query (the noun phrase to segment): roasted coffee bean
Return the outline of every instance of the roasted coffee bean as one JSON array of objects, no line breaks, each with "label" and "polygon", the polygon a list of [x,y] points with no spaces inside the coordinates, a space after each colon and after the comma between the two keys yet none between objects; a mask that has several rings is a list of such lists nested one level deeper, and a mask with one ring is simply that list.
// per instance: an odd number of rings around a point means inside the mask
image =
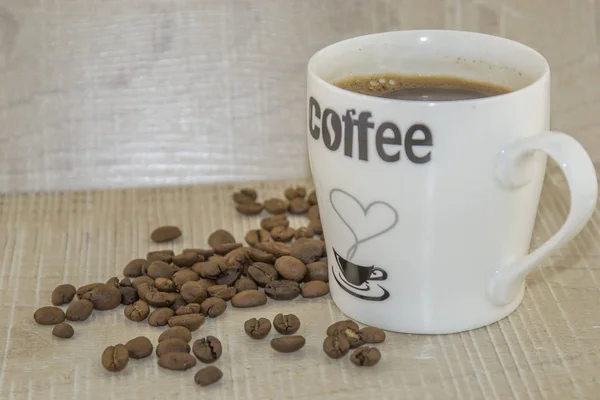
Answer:
[{"label": "roasted coffee bean", "polygon": [[141,259],[135,259],[131,261],[124,267],[123,271],[123,275],[127,277],[132,277],[134,278],[142,275],[142,265],[147,261],[144,259],[139,258]]},{"label": "roasted coffee bean", "polygon": [[79,299],[83,298],[83,294],[84,295],[100,285],[103,285],[103,283],[92,283],[79,287],[76,292],[77,298]]},{"label": "roasted coffee bean", "polygon": [[182,253],[192,252],[197,254],[201,256],[206,259],[207,258],[213,255],[214,255],[214,249],[205,249],[191,248],[187,248],[182,251]]},{"label": "roasted coffee bean", "polygon": [[252,279],[245,277],[241,277],[235,282],[234,286],[237,292],[241,292],[247,290],[255,290],[257,289],[257,285]]},{"label": "roasted coffee bean", "polygon": [[284,214],[287,212],[288,206],[288,202],[282,199],[274,198],[273,198],[266,200],[264,203],[264,209],[271,214]]},{"label": "roasted coffee bean", "polygon": [[291,241],[294,237],[295,231],[293,228],[289,227],[283,227],[279,226],[272,229],[270,233],[273,240],[279,242],[287,242]]},{"label": "roasted coffee bean", "polygon": [[170,318],[174,316],[175,312],[170,308],[166,307],[158,308],[151,312],[148,318],[148,324],[156,327],[163,326],[167,325]]},{"label": "roasted coffee bean", "polygon": [[222,345],[220,341],[216,337],[212,336],[207,336],[207,337],[196,340],[193,345],[192,350],[194,354],[201,362],[206,363],[212,363],[219,359],[222,353]]},{"label": "roasted coffee bean", "polygon": [[303,227],[299,228],[295,231],[294,236],[296,239],[305,238],[313,238],[314,236],[314,231],[309,227]]},{"label": "roasted coffee bean", "polygon": [[206,387],[217,382],[222,378],[223,374],[221,370],[215,366],[208,366],[201,369],[195,374],[194,379],[195,382],[202,387]]},{"label": "roasted coffee bean", "polygon": [[175,302],[169,307],[172,309],[176,312],[182,307],[188,305],[179,293],[175,293],[176,299],[175,297]]},{"label": "roasted coffee bean", "polygon": [[270,241],[270,237],[269,232],[263,229],[254,229],[249,231],[248,231],[245,237],[246,242],[251,246],[255,246],[257,243],[264,242],[268,242]]},{"label": "roasted coffee bean", "polygon": [[320,261],[316,261],[306,265],[307,269],[307,274],[305,278],[306,281],[317,281],[328,282],[328,267],[326,262]]},{"label": "roasted coffee bean", "polygon": [[208,240],[208,244],[214,249],[224,244],[236,243],[236,241],[232,234],[227,231],[223,229],[219,229],[210,234]]},{"label": "roasted coffee bean", "polygon": [[77,289],[73,285],[69,284],[63,284],[56,287],[53,291],[51,297],[52,304],[55,306],[59,306],[61,305],[70,303],[75,295]]},{"label": "roasted coffee bean", "polygon": [[158,228],[157,228],[151,233],[150,237],[153,242],[160,243],[170,241],[175,239],[183,235],[179,227],[173,226],[163,226]]},{"label": "roasted coffee bean", "polygon": [[[233,198],[236,203],[244,202],[245,201],[240,201],[238,200],[250,199],[250,201],[255,201],[258,197],[256,190],[249,188],[243,188],[239,191],[234,193]],[[242,196],[244,197],[239,197]]]},{"label": "roasted coffee bean", "polygon": [[109,346],[103,351],[101,359],[102,364],[105,369],[112,372],[117,372],[123,370],[127,366],[129,359],[129,354],[127,348],[123,344],[119,344],[115,346]]},{"label": "roasted coffee bean", "polygon": [[133,321],[138,322],[142,321],[148,317],[150,310],[148,303],[143,300],[139,300],[134,303],[125,307],[124,312],[125,317]]},{"label": "roasted coffee bean", "polygon": [[364,327],[359,332],[360,336],[365,343],[381,343],[385,341],[386,337],[385,331],[378,328],[372,327]]},{"label": "roasted coffee bean", "polygon": [[184,252],[180,254],[173,257],[172,263],[179,267],[190,267],[195,263],[204,259],[202,256],[194,252],[188,251],[190,252]]},{"label": "roasted coffee bean", "polygon": [[176,310],[176,315],[197,314],[201,312],[201,308],[200,304],[196,303],[189,303],[191,304],[187,304],[183,305]]},{"label": "roasted coffee bean", "polygon": [[222,298],[216,297],[210,297],[202,302],[201,307],[201,311],[203,315],[207,317],[214,318],[222,314],[227,308],[227,303]]},{"label": "roasted coffee bean", "polygon": [[292,200],[296,198],[304,198],[306,195],[306,190],[303,186],[299,186],[295,188],[291,187],[288,188],[284,190],[284,195],[288,200]]},{"label": "roasted coffee bean", "polygon": [[[137,291],[142,284],[154,285],[154,281],[151,277],[147,276],[139,276],[141,277],[136,277],[132,282],[132,287],[134,287]],[[138,290],[138,294],[139,296],[139,292]]]},{"label": "roasted coffee bean", "polygon": [[321,258],[325,251],[325,246],[322,240],[314,239],[302,239],[293,243],[291,247],[291,256],[297,258],[305,264],[317,261]]},{"label": "roasted coffee bean", "polygon": [[119,290],[121,294],[121,304],[124,305],[129,305],[134,303],[139,300],[139,297],[136,290],[132,287],[120,287]]},{"label": "roasted coffee bean", "polygon": [[316,234],[323,234],[323,230],[321,221],[320,219],[318,220],[311,220],[308,225],[308,227],[310,230],[311,228],[315,235]]},{"label": "roasted coffee bean", "polygon": [[155,290],[151,290],[145,294],[143,299],[150,305],[154,307],[169,307],[173,305],[178,299],[180,294],[174,293],[160,292]]},{"label": "roasted coffee bean", "polygon": [[218,277],[222,273],[226,266],[224,261],[220,262],[215,260],[208,260],[210,261],[199,262],[193,265],[192,270],[197,273],[200,277],[210,279],[214,279]]},{"label": "roasted coffee bean", "polygon": [[226,285],[230,286],[234,284],[240,276],[241,275],[241,271],[239,267],[228,267],[216,280],[217,285]]},{"label": "roasted coffee bean", "polygon": [[215,297],[220,298],[227,301],[234,297],[237,292],[235,288],[230,286],[222,285],[215,285],[208,288],[207,292],[210,297]]},{"label": "roasted coffee bean", "polygon": [[261,228],[265,230],[270,232],[274,228],[278,226],[287,227],[289,226],[289,221],[286,215],[275,215],[263,218],[260,222]]},{"label": "roasted coffee bean", "polygon": [[154,279],[161,277],[172,279],[174,273],[173,269],[170,265],[165,262],[161,261],[153,261],[148,267],[147,271],[147,275]]},{"label": "roasted coffee bean", "polygon": [[159,251],[154,251],[148,252],[146,256],[146,260],[151,263],[151,262],[156,261],[162,261],[166,263],[171,263],[174,256],[174,252],[171,250],[157,250]]},{"label": "roasted coffee bean", "polygon": [[339,331],[338,330],[338,335],[345,335],[352,349],[362,346],[365,343],[359,330],[352,329],[352,328],[347,327]]},{"label": "roasted coffee bean", "polygon": [[267,283],[264,290],[266,295],[275,300],[291,300],[297,297],[300,293],[300,288],[298,283],[294,281],[286,280],[278,280]]},{"label": "roasted coffee bean", "polygon": [[207,297],[207,293],[205,287],[201,284],[196,281],[189,281],[181,286],[180,294],[187,303],[202,303]]},{"label": "roasted coffee bean", "polygon": [[113,285],[103,284],[96,287],[82,296],[82,299],[86,299],[91,301],[94,305],[94,309],[99,310],[108,310],[113,309],[117,307],[121,304],[121,294],[120,290]]},{"label": "roasted coffee bean", "polygon": [[345,335],[333,335],[326,337],[323,343],[323,350],[329,357],[334,359],[338,359],[342,357],[347,354],[350,348],[350,345]]},{"label": "roasted coffee bean", "polygon": [[291,254],[291,247],[283,243],[279,242],[270,242],[266,243],[257,243],[256,248],[265,252],[271,254],[277,258]]},{"label": "roasted coffee bean", "polygon": [[153,350],[153,346],[151,342],[147,337],[143,336],[139,336],[135,338],[128,341],[125,345],[128,352],[130,358],[137,359],[142,359],[147,357],[151,355]]},{"label": "roasted coffee bean", "polygon": [[260,306],[266,304],[267,300],[265,293],[257,290],[248,290],[236,294],[231,300],[231,304],[233,307],[242,308],[255,307]]},{"label": "roasted coffee bean", "polygon": [[316,205],[318,201],[317,198],[316,193],[315,191],[311,191],[307,199],[308,203],[311,205]]},{"label": "roasted coffee bean", "polygon": [[176,286],[174,282],[170,279],[162,277],[160,277],[155,279],[154,284],[156,288],[160,291],[165,292],[175,292],[176,290]]},{"label": "roasted coffee bean", "polygon": [[228,268],[234,266],[239,267],[243,267],[246,263],[252,263],[248,255],[249,247],[240,247],[231,251],[224,256],[223,260]]},{"label": "roasted coffee bean", "polygon": [[179,339],[188,343],[192,340],[192,335],[190,330],[183,326],[175,326],[167,329],[159,336],[158,341],[159,343],[167,339]]},{"label": "roasted coffee bean", "polygon": [[320,281],[311,281],[302,285],[301,289],[303,298],[312,298],[321,297],[329,293],[329,288],[327,283]]},{"label": "roasted coffee bean", "polygon": [[92,302],[85,299],[80,299],[82,300],[77,300],[70,304],[66,311],[66,319],[70,321],[83,321],[89,318],[93,311],[94,307]]},{"label": "roasted coffee bean", "polygon": [[62,322],[54,326],[52,333],[55,337],[66,339],[71,338],[74,334],[74,330],[72,326],[70,324]]},{"label": "roasted coffee bean", "polygon": [[290,213],[295,214],[303,214],[307,212],[309,208],[309,205],[307,201],[303,198],[295,198],[291,200],[290,200],[288,209]]},{"label": "roasted coffee bean", "polygon": [[303,347],[305,343],[305,337],[298,335],[291,336],[285,336],[272,339],[270,343],[272,348],[278,352],[287,353],[295,352]]},{"label": "roasted coffee bean", "polygon": [[147,295],[152,292],[157,292],[157,290],[154,286],[154,283],[141,283],[137,288],[137,292],[140,299],[145,300]]},{"label": "roasted coffee bean", "polygon": [[200,314],[189,314],[185,315],[174,316],[168,319],[168,323],[170,327],[179,326],[183,326],[187,328],[191,331],[197,330],[204,322],[204,316]]},{"label": "roasted coffee bean", "polygon": [[251,202],[253,203],[247,203],[237,204],[235,208],[240,213],[246,215],[257,215],[261,213],[263,209],[263,205],[261,203],[255,202]]},{"label": "roasted coffee bean", "polygon": [[117,288],[117,289],[120,288],[119,280],[118,277],[113,277],[106,281],[107,286],[108,285],[111,285]]},{"label": "roasted coffee bean", "polygon": [[268,319],[264,318],[252,318],[247,320],[244,325],[244,329],[247,335],[254,339],[262,339],[267,336],[271,329],[271,323]]},{"label": "roasted coffee bean", "polygon": [[248,274],[251,279],[259,286],[263,287],[270,282],[274,281],[279,279],[279,275],[277,271],[274,266],[264,263],[260,262],[256,262],[248,268]]},{"label": "roasted coffee bean", "polygon": [[240,192],[235,192],[232,197],[233,197],[234,202],[237,204],[254,203],[255,201],[256,200],[249,196],[244,195]]},{"label": "roasted coffee bean", "polygon": [[339,321],[334,323],[327,328],[327,333],[326,331],[327,336],[331,336],[340,332],[348,328],[349,328],[355,331],[359,331],[360,329],[359,327],[354,321],[350,320],[342,320],[344,321]]},{"label": "roasted coffee bean", "polygon": [[194,367],[197,362],[195,357],[188,353],[182,352],[170,352],[172,353],[167,353],[161,356],[158,361],[158,365],[163,368],[171,370],[180,371],[184,371]]},{"label": "roasted coffee bean", "polygon": [[125,277],[120,280],[119,285],[121,287],[132,287],[132,282],[129,277]]},{"label": "roasted coffee bean", "polygon": [[174,282],[177,291],[180,291],[183,284],[189,281],[196,281],[199,279],[199,275],[194,271],[190,269],[183,269],[174,273],[172,280]]},{"label": "roasted coffee bean", "polygon": [[179,352],[190,353],[190,347],[188,342],[182,340],[177,338],[170,338],[159,342],[156,348],[156,354],[159,358],[164,354],[172,352]]},{"label": "roasted coffee bean", "polygon": [[274,263],[276,259],[274,255],[263,251],[256,248],[249,248],[248,251],[248,255],[252,262],[262,262],[270,264],[274,264]]},{"label": "roasted coffee bean", "polygon": [[358,348],[352,353],[350,357],[350,361],[354,364],[358,366],[374,366],[379,362],[381,358],[381,354],[379,350],[374,347],[370,347],[364,346]]},{"label": "roasted coffee bean", "polygon": [[209,291],[208,293],[208,288],[216,285],[216,284],[213,280],[207,279],[199,279],[197,282],[203,286],[207,291],[208,295],[210,296]]},{"label": "roasted coffee bean", "polygon": [[273,325],[276,330],[281,334],[288,335],[294,334],[299,328],[301,323],[298,317],[293,314],[289,314],[285,315],[280,313],[275,316],[273,321]]},{"label": "roasted coffee bean", "polygon": [[306,274],[307,270],[306,266],[303,262],[296,258],[291,256],[284,256],[277,259],[274,266],[277,271],[279,275],[285,279],[294,281],[299,282],[303,280]]},{"label": "roasted coffee bean", "polygon": [[319,209],[317,205],[313,205],[311,206],[310,206],[307,212],[307,215],[310,220],[320,220],[320,214]]},{"label": "roasted coffee bean", "polygon": [[242,243],[225,243],[218,246],[214,249],[216,254],[221,255],[225,255],[230,252],[238,248],[244,247]]}]

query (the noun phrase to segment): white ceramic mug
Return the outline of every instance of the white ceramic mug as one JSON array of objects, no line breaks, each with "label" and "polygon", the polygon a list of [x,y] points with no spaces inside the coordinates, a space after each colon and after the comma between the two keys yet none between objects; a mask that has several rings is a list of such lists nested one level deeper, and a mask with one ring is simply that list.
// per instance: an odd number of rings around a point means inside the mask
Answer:
[{"label": "white ceramic mug", "polygon": [[[502,38],[469,32],[433,30],[390,32],[359,37],[336,43],[317,52],[308,63],[308,142],[310,161],[327,247],[331,294],[337,306],[348,316],[366,324],[390,330],[411,333],[452,333],[476,328],[498,321],[515,310],[523,298],[525,277],[541,260],[570,240],[582,229],[596,208],[597,180],[592,162],[583,147],[569,135],[549,130],[550,69],[543,56],[525,45]],[[380,73],[448,75],[507,85],[514,91],[486,98],[437,102],[397,100],[352,93],[331,84],[345,77]],[[553,237],[533,252],[528,253],[548,156],[553,157],[566,176],[571,194],[571,209],[565,224]]]}]

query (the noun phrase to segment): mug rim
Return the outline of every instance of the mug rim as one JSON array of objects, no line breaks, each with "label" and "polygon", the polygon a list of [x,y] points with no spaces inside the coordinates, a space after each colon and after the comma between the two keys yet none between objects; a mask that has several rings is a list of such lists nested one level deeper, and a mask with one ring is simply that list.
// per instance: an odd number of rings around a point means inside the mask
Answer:
[{"label": "mug rim", "polygon": [[[548,82],[550,78],[550,67],[546,58],[537,50],[520,42],[499,36],[476,32],[468,31],[440,29],[429,29],[421,30],[417,29],[415,30],[404,30],[388,31],[356,36],[332,43],[322,48],[313,54],[309,59],[307,66],[307,71],[308,77],[313,79],[326,86],[327,88],[335,93],[342,94],[350,97],[354,97],[358,100],[378,102],[404,104],[408,103],[413,104],[421,103],[428,106],[473,103],[480,103],[496,101],[504,99],[508,100],[515,96],[519,96],[540,84]],[[315,71],[315,64],[318,58],[323,56],[323,54],[336,47],[356,41],[367,39],[374,39],[388,37],[398,35],[410,35],[450,35],[481,38],[503,42],[511,46],[527,51],[543,65],[543,71],[529,83],[524,86],[506,93],[486,97],[471,99],[462,99],[438,101],[419,101],[403,99],[393,99],[368,95],[343,89],[326,80]]]}]

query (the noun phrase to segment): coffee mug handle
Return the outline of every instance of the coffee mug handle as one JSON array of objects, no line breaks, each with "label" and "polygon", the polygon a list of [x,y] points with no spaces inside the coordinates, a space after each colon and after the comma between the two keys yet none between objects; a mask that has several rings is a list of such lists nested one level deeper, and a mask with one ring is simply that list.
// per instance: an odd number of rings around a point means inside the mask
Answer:
[{"label": "coffee mug handle", "polygon": [[513,301],[522,287],[525,275],[531,271],[544,259],[579,233],[591,217],[595,210],[598,194],[598,182],[593,164],[589,156],[580,143],[566,134],[558,132],[549,132],[518,141],[502,151],[496,167],[496,176],[502,185],[509,189],[516,189],[525,185],[531,180],[532,168],[526,168],[526,164],[536,151],[543,151],[555,161],[564,173],[570,189],[571,204],[569,214],[564,224],[557,233],[540,247],[524,257],[500,268],[495,273],[491,281],[488,291],[492,301],[500,306],[506,305]]}]

